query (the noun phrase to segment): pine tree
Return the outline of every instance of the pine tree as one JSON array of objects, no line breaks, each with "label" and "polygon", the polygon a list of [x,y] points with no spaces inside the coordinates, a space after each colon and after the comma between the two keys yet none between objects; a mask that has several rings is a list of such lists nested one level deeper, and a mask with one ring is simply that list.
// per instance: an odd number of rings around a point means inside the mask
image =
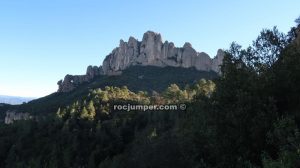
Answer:
[{"label": "pine tree", "polygon": [[80,118],[84,119],[88,119],[89,117],[89,113],[87,109],[85,108],[87,107],[83,107],[83,108],[80,114]]},{"label": "pine tree", "polygon": [[93,100],[89,101],[87,108],[88,113],[89,117],[87,117],[91,120],[94,119],[95,115],[96,117],[96,112],[93,101],[91,101]]}]

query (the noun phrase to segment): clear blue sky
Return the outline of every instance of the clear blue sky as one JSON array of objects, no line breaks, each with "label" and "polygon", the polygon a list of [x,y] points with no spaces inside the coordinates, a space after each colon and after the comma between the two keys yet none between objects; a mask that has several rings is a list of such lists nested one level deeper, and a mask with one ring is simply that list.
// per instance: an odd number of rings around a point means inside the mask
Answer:
[{"label": "clear blue sky", "polygon": [[157,0],[121,0],[104,1],[95,0],[0,0],[0,94],[11,95],[41,97],[56,91],[57,87],[56,82],[61,79],[67,74],[84,74],[88,65],[101,65],[104,58],[114,48],[118,46],[120,39],[128,40],[129,35],[141,39],[144,32],[151,30],[161,33],[164,40],[173,41],[176,46],[182,46],[186,41],[190,42],[197,51],[206,52],[213,58],[218,48],[228,48],[231,42],[235,41],[245,46],[249,45],[255,39],[262,28],[271,28],[276,25],[281,31],[286,32],[295,25],[294,21],[300,14],[300,0],[248,0],[223,1],[211,0],[171,0],[167,1]]}]

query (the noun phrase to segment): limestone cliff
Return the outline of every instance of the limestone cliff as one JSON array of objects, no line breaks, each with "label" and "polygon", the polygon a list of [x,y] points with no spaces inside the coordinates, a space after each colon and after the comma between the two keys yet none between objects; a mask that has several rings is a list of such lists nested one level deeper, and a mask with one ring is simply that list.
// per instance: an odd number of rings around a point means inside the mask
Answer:
[{"label": "limestone cliff", "polygon": [[67,92],[71,91],[79,85],[85,82],[89,82],[91,80],[96,76],[103,74],[102,69],[101,67],[93,66],[88,66],[87,71],[85,75],[69,75],[69,74],[65,76],[64,80],[61,80],[57,83],[59,86],[58,92]]},{"label": "limestone cliff", "polygon": [[89,66],[85,75],[66,75],[64,79],[58,82],[59,87],[58,92],[67,92],[71,91],[79,85],[85,82],[88,82],[98,75],[119,75],[124,70],[130,66],[138,65],[145,66],[149,65],[153,66],[164,67],[168,66],[177,67],[190,68],[194,67],[196,69],[200,71],[211,71],[220,72],[220,68],[219,66],[222,62],[224,56],[224,52],[222,50],[218,50],[217,55],[212,60],[209,55],[203,52],[198,52],[194,49],[190,43],[185,43],[183,47],[175,47],[174,43],[167,41],[163,42],[161,35],[157,33],[151,31],[147,31],[143,36],[142,41],[139,41],[131,36],[127,42],[120,40],[119,47],[115,48],[104,60],[102,66],[98,67],[94,66],[95,67]]},{"label": "limestone cliff", "polygon": [[110,75],[123,70],[130,66],[135,65],[141,65],[145,66],[149,65],[163,67],[168,66],[189,68],[192,67],[196,68],[197,70],[208,71],[214,71],[219,72],[219,66],[222,62],[225,53],[221,50],[218,51],[217,56],[212,60],[206,53],[202,52],[200,53],[195,50],[190,43],[185,43],[183,47],[179,48],[174,46],[172,42],[165,41],[164,44],[160,34],[150,31],[149,31],[144,34],[142,41],[140,42],[132,37],[129,38],[128,42],[120,41],[120,45],[111,52],[105,59],[103,63],[103,70],[104,74]]},{"label": "limestone cliff", "polygon": [[23,113],[12,111],[7,111],[6,113],[5,120],[5,124],[10,124],[18,120],[26,120],[32,118],[29,113]]}]

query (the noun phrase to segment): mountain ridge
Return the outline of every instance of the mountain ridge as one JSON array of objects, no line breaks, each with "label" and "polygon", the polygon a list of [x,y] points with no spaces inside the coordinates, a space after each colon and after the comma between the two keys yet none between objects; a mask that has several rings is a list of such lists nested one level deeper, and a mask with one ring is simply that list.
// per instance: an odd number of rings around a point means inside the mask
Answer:
[{"label": "mountain ridge", "polygon": [[14,96],[4,95],[0,95],[0,103],[15,105],[24,103],[24,102],[26,103],[32,100],[36,99],[37,98],[29,97]]},{"label": "mountain ridge", "polygon": [[187,42],[181,47],[175,47],[173,42],[163,41],[161,35],[152,31],[147,31],[143,36],[142,41],[139,41],[133,37],[129,37],[128,42],[124,42],[121,38],[119,46],[113,49],[111,53],[107,55],[102,64],[102,66],[88,66],[87,70],[85,75],[66,75],[63,80],[58,81],[58,85],[59,87],[57,92],[69,92],[76,88],[76,86],[86,82],[89,82],[97,76],[102,75],[107,75],[109,76],[122,74],[123,71],[129,67],[137,65],[143,66],[172,67],[190,68],[194,68],[199,71],[207,71],[205,72],[213,71],[220,74],[220,67],[225,54],[223,50],[219,49],[216,55],[212,60],[209,55],[204,52],[198,52],[193,48],[191,44]]}]

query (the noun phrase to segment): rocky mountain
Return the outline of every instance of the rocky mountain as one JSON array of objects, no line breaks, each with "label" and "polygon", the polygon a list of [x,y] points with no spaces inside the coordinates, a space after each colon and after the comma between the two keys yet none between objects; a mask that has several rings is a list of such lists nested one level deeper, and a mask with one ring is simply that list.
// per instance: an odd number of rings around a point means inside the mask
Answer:
[{"label": "rocky mountain", "polygon": [[173,67],[190,68],[194,68],[200,71],[212,71],[220,73],[220,69],[219,66],[222,62],[224,56],[224,52],[220,49],[218,51],[216,56],[212,60],[209,55],[203,52],[198,52],[194,49],[190,43],[186,42],[183,47],[175,47],[174,43],[166,41],[163,42],[161,35],[157,33],[151,31],[147,31],[143,36],[142,41],[139,41],[133,37],[129,38],[128,42],[120,41],[119,47],[115,48],[104,60],[102,66],[99,67],[95,66],[89,66],[85,75],[66,75],[64,79],[58,82],[59,87],[58,92],[67,92],[71,91],[78,86],[83,83],[91,81],[95,76],[102,75],[107,75],[109,76],[122,74],[123,71],[129,67],[138,65],[142,66]]},{"label": "rocky mountain", "polygon": [[189,68],[194,66],[197,70],[206,71],[210,71],[210,70],[218,72],[219,70],[219,66],[222,61],[224,54],[220,49],[217,55],[213,60],[206,53],[202,52],[200,53],[195,50],[190,43],[186,42],[183,47],[175,47],[174,43],[167,41],[163,42],[160,34],[150,31],[145,33],[141,42],[131,36],[127,42],[122,41],[124,40],[120,40],[120,45],[111,52],[105,59],[102,67],[104,74],[112,75],[117,73],[125,69],[130,66],[135,65],[142,65],[146,66],[149,65],[163,67],[167,66]]}]

